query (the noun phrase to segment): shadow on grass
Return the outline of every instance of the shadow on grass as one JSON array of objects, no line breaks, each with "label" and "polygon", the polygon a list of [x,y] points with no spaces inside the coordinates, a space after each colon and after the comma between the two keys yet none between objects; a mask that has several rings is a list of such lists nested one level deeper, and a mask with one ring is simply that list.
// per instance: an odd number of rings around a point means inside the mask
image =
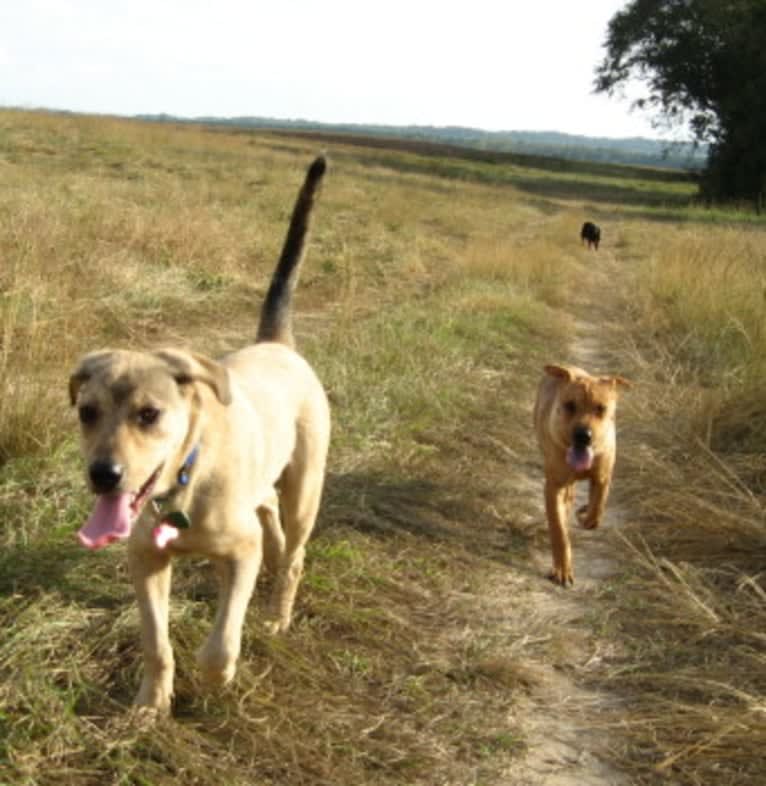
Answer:
[{"label": "shadow on grass", "polygon": [[[513,177],[513,185],[520,190],[537,197],[561,200],[577,200],[633,207],[641,207],[674,208],[678,210],[689,206],[692,195],[688,193],[679,194],[657,189],[641,188],[636,185],[637,181],[643,175],[637,175],[631,180],[626,180],[625,184],[613,182],[595,182],[591,180],[548,177]],[[654,214],[649,212],[646,218],[652,218]]]},{"label": "shadow on grass", "polygon": [[[379,168],[401,173],[427,175],[452,180],[513,187],[537,199],[536,206],[551,214],[563,208],[553,200],[592,202],[615,211],[622,207],[630,209],[629,218],[656,222],[721,223],[734,226],[760,224],[764,219],[753,212],[749,206],[706,206],[700,202],[694,187],[697,181],[695,173],[676,170],[554,158],[544,156],[486,151],[400,139],[358,137],[307,132],[268,132],[272,138],[290,138],[296,141],[332,143],[357,148],[363,152],[335,148],[331,154],[334,160],[346,160],[371,169]],[[295,153],[295,147],[271,141],[274,148]]]},{"label": "shadow on grass", "polygon": [[129,589],[126,576],[126,563],[123,550],[116,549],[112,554],[92,555],[77,544],[57,540],[44,543],[16,546],[5,549],[0,557],[0,598],[17,596],[29,600],[51,593],[97,608],[112,608],[122,604]]},{"label": "shadow on grass", "polygon": [[322,515],[318,527],[318,531],[328,531],[337,526],[344,526],[380,538],[413,537],[426,543],[437,542],[471,552],[476,556],[507,564],[510,560],[510,552],[526,548],[529,538],[522,527],[515,527],[513,521],[505,522],[489,521],[486,508],[495,501],[496,493],[492,490],[472,489],[452,483],[448,485],[422,478],[401,479],[380,473],[348,473],[328,476]]},{"label": "shadow on grass", "polygon": [[[394,540],[403,537],[420,540],[425,548],[436,542],[507,566],[513,555],[527,548],[530,537],[523,526],[487,515],[487,509],[501,504],[506,492],[492,484],[484,486],[471,485],[465,477],[460,483],[426,477],[401,477],[381,471],[328,474],[322,508],[314,537],[337,527],[346,527],[382,540]],[[0,598],[18,597],[28,601],[53,593],[72,602],[98,609],[111,609],[123,606],[132,595],[124,548],[117,547],[94,554],[86,551],[69,535],[56,534],[46,541],[7,547],[0,556]],[[197,600],[210,600],[216,593],[215,584],[206,572],[188,588]],[[194,569],[182,566],[193,561],[178,560],[176,579],[183,582]]]},{"label": "shadow on grass", "polygon": [[[512,186],[528,193],[553,199],[589,199],[594,201],[643,206],[687,206],[692,198],[692,188],[696,180],[695,175],[684,171],[534,155],[483,150],[394,138],[375,138],[305,132],[285,133],[275,132],[285,138],[336,143],[363,149],[365,152],[333,151],[333,158],[350,160],[367,167],[379,167],[398,172],[438,176],[446,179]],[[687,193],[675,193],[668,189],[682,184],[690,188]],[[295,149],[284,145],[280,148],[294,153]],[[387,152],[412,155],[386,155]],[[540,172],[538,177],[530,172]]]},{"label": "shadow on grass", "polygon": [[[391,136],[369,136],[341,133],[302,131],[269,130],[262,133],[265,139],[281,137],[287,139],[339,144],[373,150],[413,154],[435,161],[437,165],[455,161],[476,162],[486,164],[523,167],[545,171],[568,172],[591,176],[616,176],[641,179],[662,182],[690,182],[695,178],[694,174],[676,169],[574,159],[530,153],[494,150]],[[387,159],[377,155],[374,162],[382,164],[407,165],[407,159]],[[295,148],[270,142],[274,149],[295,153]],[[419,162],[420,169],[431,169],[430,165]],[[356,160],[364,160],[360,156],[354,155]]]}]

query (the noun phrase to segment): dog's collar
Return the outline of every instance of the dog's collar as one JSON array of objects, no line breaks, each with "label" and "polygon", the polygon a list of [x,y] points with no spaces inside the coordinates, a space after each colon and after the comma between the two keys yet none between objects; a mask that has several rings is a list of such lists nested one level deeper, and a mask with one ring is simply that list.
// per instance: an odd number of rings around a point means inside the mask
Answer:
[{"label": "dog's collar", "polygon": [[161,513],[164,505],[182,489],[189,484],[191,471],[198,457],[200,448],[198,443],[190,452],[178,471],[177,476],[177,482],[176,486],[170,489],[163,495],[155,497],[152,501],[156,512]]},{"label": "dog's collar", "polygon": [[185,487],[189,482],[189,474],[199,455],[199,443],[192,450],[179,470],[177,476],[178,485]]}]

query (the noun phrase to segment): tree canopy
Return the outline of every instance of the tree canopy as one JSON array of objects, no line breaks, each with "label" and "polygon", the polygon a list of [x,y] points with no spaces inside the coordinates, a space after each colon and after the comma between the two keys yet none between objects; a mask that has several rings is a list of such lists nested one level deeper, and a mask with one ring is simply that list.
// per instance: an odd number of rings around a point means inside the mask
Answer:
[{"label": "tree canopy", "polygon": [[635,102],[638,107],[655,109],[663,119],[672,123],[688,122],[697,142],[709,142],[709,157],[702,184],[703,191],[708,197],[752,199],[762,204],[766,188],[766,0],[632,0],[609,21],[605,45],[606,55],[597,69],[595,84],[597,92],[613,93],[633,78],[644,83],[649,93]]}]

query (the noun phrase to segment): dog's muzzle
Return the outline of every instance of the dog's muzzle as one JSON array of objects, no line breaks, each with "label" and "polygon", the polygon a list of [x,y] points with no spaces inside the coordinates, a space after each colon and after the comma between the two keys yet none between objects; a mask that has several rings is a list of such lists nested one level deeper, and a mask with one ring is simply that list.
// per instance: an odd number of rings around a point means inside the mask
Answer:
[{"label": "dog's muzzle", "polygon": [[592,448],[593,434],[591,429],[586,426],[578,426],[573,429],[572,436],[572,445],[567,451],[566,458],[568,465],[577,472],[584,472],[589,470],[592,466],[594,458],[594,452]]},{"label": "dog's muzzle", "polygon": [[572,437],[572,444],[576,450],[584,450],[591,446],[593,439],[593,434],[591,429],[585,426],[578,426],[573,430]]},{"label": "dog's muzzle", "polygon": [[124,466],[108,460],[96,460],[89,467],[89,476],[93,491],[98,494],[103,494],[112,492],[118,487],[121,482],[124,475]]}]

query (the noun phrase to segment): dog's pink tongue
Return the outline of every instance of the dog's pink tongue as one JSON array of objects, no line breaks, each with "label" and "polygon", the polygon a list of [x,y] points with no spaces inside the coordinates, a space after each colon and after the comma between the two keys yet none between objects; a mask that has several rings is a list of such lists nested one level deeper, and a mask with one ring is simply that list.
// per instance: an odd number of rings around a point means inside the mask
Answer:
[{"label": "dog's pink tongue", "polygon": [[594,456],[592,448],[578,448],[570,447],[567,451],[566,458],[568,465],[577,472],[587,471],[591,468]]},{"label": "dog's pink tongue", "polygon": [[127,493],[115,495],[100,495],[97,500],[96,507],[88,520],[78,533],[79,541],[86,547],[92,549],[99,549],[115,541],[125,539],[130,535],[132,518],[130,509],[131,495]]}]

